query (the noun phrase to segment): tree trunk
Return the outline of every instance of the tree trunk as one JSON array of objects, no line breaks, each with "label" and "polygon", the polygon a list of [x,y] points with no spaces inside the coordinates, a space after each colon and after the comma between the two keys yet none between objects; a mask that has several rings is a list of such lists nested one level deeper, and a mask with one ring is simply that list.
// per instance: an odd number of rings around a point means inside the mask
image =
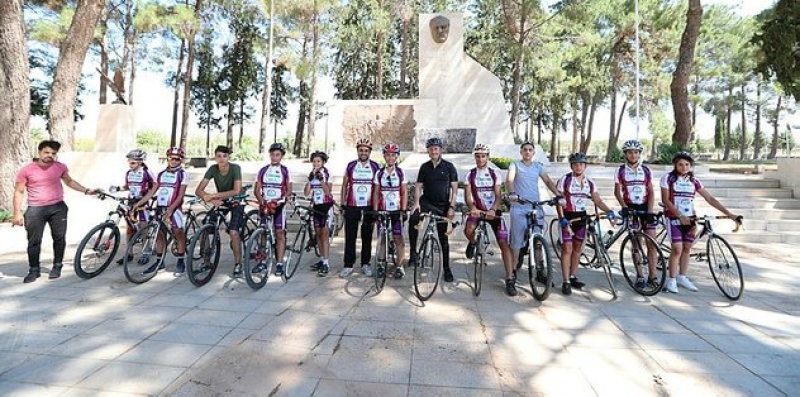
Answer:
[{"label": "tree trunk", "polygon": [[572,119],[572,137],[571,142],[570,153],[574,153],[578,151],[579,145],[578,141],[579,137],[578,133],[579,131],[579,125],[578,127],[579,122],[577,112],[577,99],[573,100],[571,105]]},{"label": "tree trunk", "polygon": [[612,161],[613,153],[616,146],[616,139],[615,135],[616,127],[616,100],[617,92],[616,81],[614,78],[612,82],[611,93],[610,92],[611,99],[609,117],[610,121],[609,128],[609,136],[607,149],[605,159],[606,163]]},{"label": "tree trunk", "polygon": [[131,41],[131,52],[130,75],[127,88],[128,94],[128,99],[127,103],[132,106],[134,102],[134,84],[136,76],[136,69],[138,52],[138,48],[139,36],[138,32],[135,28],[132,30]]},{"label": "tree trunk", "polygon": [[759,160],[761,155],[761,151],[763,146],[763,140],[761,128],[761,116],[762,108],[761,97],[762,81],[759,79],[757,79],[756,84],[756,100],[755,115],[756,117],[754,134],[753,143],[754,152],[753,157],[754,160]]},{"label": "tree trunk", "polygon": [[589,120],[586,126],[586,138],[584,142],[583,141],[583,146],[581,150],[583,153],[588,153],[591,144],[593,131],[593,126],[597,105],[597,99],[592,99],[589,112]]},{"label": "tree trunk", "polygon": [[523,62],[522,58],[524,42],[521,34],[518,43],[518,52],[514,61],[511,92],[512,98],[512,106],[510,118],[510,123],[512,130],[512,134],[515,140],[519,138],[517,125],[519,116],[521,83],[522,83],[521,72],[523,66]]},{"label": "tree trunk", "polygon": [[267,54],[265,64],[266,70],[265,85],[262,98],[262,114],[260,124],[259,134],[258,153],[262,155],[265,151],[265,143],[268,126],[269,127],[271,115],[273,83],[272,81],[273,65],[272,56],[273,58],[274,28],[274,12],[274,0],[270,0],[270,20]]},{"label": "tree trunk", "polygon": [[[314,21],[312,29],[312,56],[311,79],[309,90],[308,117],[308,132],[306,146],[306,153],[310,153],[311,146],[314,142],[315,136],[316,106],[317,71],[319,62],[319,49],[320,45],[319,28],[319,13],[316,1],[314,3]],[[382,81],[382,75],[379,81]]]},{"label": "tree trunk", "polygon": [[587,153],[585,149],[586,133],[587,118],[588,116],[591,98],[586,94],[581,95],[581,117],[579,127],[579,132],[580,138],[579,143],[579,147],[578,151],[586,154]]},{"label": "tree trunk", "polygon": [[780,114],[782,103],[782,96],[778,96],[778,99],[775,112],[775,117],[772,123],[773,129],[773,134],[771,143],[770,147],[770,151],[767,157],[769,159],[774,159],[777,154],[779,143],[779,132]]},{"label": "tree trunk", "polygon": [[746,115],[746,82],[743,80],[741,88],[741,126],[739,148],[739,160],[741,161],[745,160],[745,155],[747,147],[747,143],[746,139],[747,137],[746,130],[747,132],[746,123],[747,122]]},{"label": "tree trunk", "polygon": [[298,157],[301,157],[305,127],[305,123],[307,115],[307,102],[306,98],[308,87],[307,83],[302,79],[299,84],[299,91],[300,103],[298,113],[298,119],[296,127],[295,138],[293,150],[293,154]]},{"label": "tree trunk", "polygon": [[51,138],[62,143],[61,151],[69,151],[73,148],[74,128],[74,112],[81,72],[86,53],[93,39],[96,25],[105,5],[105,0],[83,0],[78,2],[70,25],[65,36],[69,39],[62,40],[59,49],[59,56],[53,79],[48,118],[49,133]]},{"label": "tree trunk", "polygon": [[407,72],[409,52],[409,42],[410,20],[406,15],[406,11],[404,10],[401,23],[401,43],[400,47],[401,52],[400,57],[400,74],[398,90],[399,88],[399,98],[408,98],[407,77]]},{"label": "tree trunk", "polygon": [[538,110],[536,119],[537,125],[537,144],[541,145],[542,144],[543,134],[544,125],[543,120],[543,107],[541,104],[538,108]]},{"label": "tree trunk", "polygon": [[226,121],[226,146],[232,149],[234,148],[233,143],[233,123],[235,109],[234,111],[235,102],[233,100],[229,100]]},{"label": "tree trunk", "polygon": [[[698,101],[694,99],[691,103],[691,129],[690,142],[695,141],[696,131],[697,112],[698,106]],[[699,95],[699,88],[700,80],[699,76],[695,75],[694,83],[692,87],[693,94],[696,99]]]},{"label": "tree trunk", "polygon": [[[195,51],[194,51],[196,31],[192,26],[187,33],[187,62],[186,71],[184,79],[184,92],[182,104],[182,115],[181,134],[180,147],[185,149],[189,131],[190,104],[191,98],[192,77],[194,70],[194,65]],[[195,18],[200,21],[202,6],[202,0],[196,0],[195,7]]]},{"label": "tree trunk", "polygon": [[106,79],[109,75],[109,60],[106,46],[107,26],[107,19],[103,18],[100,29],[101,33],[100,37],[96,40],[100,55],[100,69],[104,75],[99,75],[99,104],[107,104],[107,98],[108,84]]},{"label": "tree trunk", "polygon": [[0,148],[0,181],[0,209],[11,212],[14,188],[14,178],[19,168],[25,163],[31,161],[29,125],[30,103],[30,94],[29,69],[23,13],[23,0],[0,0],[0,61],[0,120]]},{"label": "tree trunk", "polygon": [[627,98],[623,103],[622,107],[620,110],[617,125],[616,133],[614,137],[613,138],[613,147],[616,147],[618,143],[619,137],[621,132],[621,128],[623,117],[624,114],[627,108],[628,102]]},{"label": "tree trunk", "polygon": [[244,99],[240,99],[239,102],[239,121],[240,119],[239,127],[238,148],[240,149],[242,148],[244,129],[244,124],[245,120],[244,115]]},{"label": "tree trunk", "polygon": [[733,91],[733,86],[729,85],[728,97],[726,101],[726,126],[725,143],[723,155],[722,161],[727,161],[730,155],[732,140],[732,111]]},{"label": "tree trunk", "polygon": [[689,0],[686,26],[682,36],[679,51],[679,59],[670,87],[675,123],[675,131],[672,138],[672,143],[683,148],[688,147],[691,135],[691,116],[688,104],[688,92],[687,88],[694,58],[694,54],[703,12],[701,0]]},{"label": "tree trunk", "polygon": [[559,143],[558,134],[560,126],[558,121],[562,116],[559,110],[555,109],[553,113],[553,119],[551,137],[551,141],[550,162],[556,162],[559,151]]},{"label": "tree trunk", "polygon": [[185,49],[185,40],[182,39],[180,45],[179,56],[175,81],[173,104],[173,111],[171,135],[170,146],[175,148],[177,140],[177,129],[179,101],[181,81],[183,77],[183,64]]}]

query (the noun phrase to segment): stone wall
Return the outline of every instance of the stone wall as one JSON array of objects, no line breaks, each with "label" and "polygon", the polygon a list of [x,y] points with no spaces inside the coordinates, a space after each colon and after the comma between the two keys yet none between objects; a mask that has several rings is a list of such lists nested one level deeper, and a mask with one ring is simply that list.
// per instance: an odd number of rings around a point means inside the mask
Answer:
[{"label": "stone wall", "polygon": [[414,141],[414,146],[413,151],[423,153],[427,151],[425,145],[426,141],[430,138],[437,137],[443,140],[443,153],[471,153],[476,141],[476,128],[420,128],[416,130],[416,137]]},{"label": "stone wall", "polygon": [[410,150],[413,144],[415,123],[414,118],[414,105],[394,104],[361,104],[345,105],[343,109],[342,132],[344,145],[351,148],[359,138],[369,137],[376,146],[389,142],[397,143],[403,149]]},{"label": "stone wall", "polygon": [[800,175],[797,171],[800,167],[800,158],[777,158],[778,169],[776,175],[780,182],[780,186],[784,188],[791,188],[793,192],[793,197],[800,198]]}]

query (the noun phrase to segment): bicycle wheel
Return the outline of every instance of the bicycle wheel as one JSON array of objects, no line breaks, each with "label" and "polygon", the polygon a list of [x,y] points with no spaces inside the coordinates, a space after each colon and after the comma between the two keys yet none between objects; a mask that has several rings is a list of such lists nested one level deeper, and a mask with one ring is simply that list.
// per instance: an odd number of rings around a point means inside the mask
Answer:
[{"label": "bicycle wheel", "polygon": [[473,259],[473,269],[474,285],[473,292],[475,297],[479,296],[481,291],[483,278],[483,269],[485,265],[486,247],[487,249],[488,242],[484,233],[480,230],[476,230],[476,247]]},{"label": "bicycle wheel", "polygon": [[377,239],[378,243],[376,247],[376,251],[373,258],[373,273],[376,295],[381,292],[385,284],[388,271],[388,237],[385,231],[380,233]]},{"label": "bicycle wheel", "polygon": [[549,296],[553,282],[553,269],[551,261],[551,254],[549,251],[547,243],[542,235],[533,235],[529,240],[528,245],[533,248],[529,253],[527,257],[527,261],[529,277],[529,281],[534,298],[539,301],[545,301]]},{"label": "bicycle wheel", "polygon": [[120,245],[120,231],[116,224],[109,222],[104,222],[91,229],[82,240],[77,249],[74,260],[74,269],[76,274],[81,278],[88,279],[97,276],[105,270],[114,258]]},{"label": "bicycle wheel", "polygon": [[328,234],[329,244],[332,243],[333,237],[338,233],[339,225],[338,216],[335,210],[336,206],[332,205],[328,212],[328,218],[327,216],[326,226],[328,230]]},{"label": "bicycle wheel", "polygon": [[560,260],[561,256],[561,244],[562,246],[561,237],[561,229],[558,218],[555,218],[550,222],[548,230],[551,244],[556,257]]},{"label": "bicycle wheel", "polygon": [[283,281],[288,281],[293,276],[297,269],[302,258],[305,248],[305,241],[308,233],[306,224],[301,224],[295,235],[295,238],[291,245],[286,247],[284,266],[285,267],[282,276]]},{"label": "bicycle wheel", "polygon": [[414,284],[415,292],[420,301],[427,301],[434,293],[438,285],[442,271],[442,255],[439,240],[429,235],[423,239],[418,257],[419,261],[418,265],[414,268]]},{"label": "bicycle wheel", "polygon": [[257,230],[260,224],[260,215],[258,209],[254,209],[249,211],[245,214],[245,222],[244,233],[242,237],[242,241],[247,241],[254,231]]},{"label": "bicycle wheel", "polygon": [[245,250],[243,254],[244,260],[244,273],[247,284],[254,290],[260,290],[267,282],[272,269],[273,259],[272,247],[269,241],[266,229],[260,227],[251,234],[245,245]]},{"label": "bicycle wheel", "polygon": [[740,263],[736,254],[728,242],[723,238],[717,235],[711,235],[708,240],[706,249],[710,271],[715,282],[723,294],[731,300],[738,300],[742,296],[744,289],[744,284],[743,275]]},{"label": "bicycle wheel", "polygon": [[660,229],[656,237],[656,240],[664,256],[668,259],[671,253],[671,242],[668,236],[667,229],[666,225]]},{"label": "bicycle wheel", "polygon": [[587,229],[587,233],[584,246],[591,246],[594,251],[593,260],[594,267],[602,267],[605,276],[614,300],[618,297],[617,291],[613,279],[610,255],[604,247],[602,246],[595,248],[598,238],[595,230],[591,229]]},{"label": "bicycle wheel", "polygon": [[128,242],[123,263],[124,274],[129,281],[133,283],[140,284],[150,280],[156,275],[157,271],[146,272],[157,260],[162,259],[157,256],[156,249],[158,228],[159,224],[148,224],[134,234]]},{"label": "bicycle wheel", "polygon": [[219,263],[220,253],[220,236],[218,230],[211,224],[207,224],[200,228],[196,234],[192,237],[189,247],[190,255],[187,255],[187,275],[192,284],[198,287],[202,286],[209,282],[215,273]]},{"label": "bicycle wheel", "polygon": [[[667,269],[666,260],[656,241],[650,236],[638,230],[636,231],[630,231],[623,240],[620,251],[620,266],[624,276],[630,287],[643,296],[652,296],[656,294],[661,290],[666,279]],[[648,246],[656,251],[655,256],[654,273],[650,269],[650,264],[648,256]]]}]

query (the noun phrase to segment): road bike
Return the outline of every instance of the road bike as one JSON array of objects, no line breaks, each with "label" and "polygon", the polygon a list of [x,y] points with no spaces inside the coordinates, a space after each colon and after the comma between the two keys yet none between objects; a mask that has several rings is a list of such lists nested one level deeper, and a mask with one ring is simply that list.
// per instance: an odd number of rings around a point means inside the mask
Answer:
[{"label": "road bike", "polygon": [[414,267],[414,283],[415,293],[420,301],[426,301],[431,298],[435,292],[441,278],[443,263],[441,244],[439,240],[437,223],[449,223],[451,226],[448,234],[452,233],[452,228],[457,226],[460,222],[451,222],[449,218],[437,215],[428,212],[420,214],[420,220],[425,222],[425,226],[422,229],[422,242],[419,247],[417,255],[418,261]]},{"label": "road bike", "polygon": [[[314,209],[310,198],[299,196],[293,194],[289,201],[294,205],[294,209],[289,217],[299,216],[299,226],[291,245],[287,244],[284,261],[285,268],[282,277],[285,282],[292,278],[299,265],[304,253],[313,250],[318,257],[321,256],[317,242],[316,233],[313,220],[313,215],[324,215]],[[327,214],[328,242],[330,244],[338,227],[338,221],[336,218],[334,210],[335,205],[332,205]],[[298,204],[298,201],[308,202],[308,205],[304,205]]]},{"label": "road bike", "polygon": [[532,201],[522,198],[517,195],[507,195],[503,200],[515,202],[532,207],[525,215],[527,223],[524,236],[524,245],[520,250],[515,268],[514,277],[516,282],[518,271],[522,268],[523,264],[527,264],[529,280],[532,294],[536,300],[543,301],[548,298],[553,284],[554,272],[550,247],[541,229],[538,208],[545,205],[555,206],[561,198],[556,197],[549,200],[537,201]]},{"label": "road bike", "polygon": [[375,254],[373,256],[373,275],[375,284],[376,294],[380,294],[386,282],[387,274],[391,268],[398,266],[394,238],[392,231],[392,218],[401,217],[404,212],[399,210],[391,211],[380,210],[368,212],[375,215],[378,228]]},{"label": "road bike", "polygon": [[[483,279],[483,272],[486,265],[486,256],[491,256],[495,254],[489,250],[490,243],[487,225],[486,212],[480,212],[474,234],[475,245],[475,249],[472,260],[473,269],[473,277],[474,281],[473,292],[474,296],[479,296],[481,292]],[[469,213],[465,213],[465,217],[469,215]]]}]

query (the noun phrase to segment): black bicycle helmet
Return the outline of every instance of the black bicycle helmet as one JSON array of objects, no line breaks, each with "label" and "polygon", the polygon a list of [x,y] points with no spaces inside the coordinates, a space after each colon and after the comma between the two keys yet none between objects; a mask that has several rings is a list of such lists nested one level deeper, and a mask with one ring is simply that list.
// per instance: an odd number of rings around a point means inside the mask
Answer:
[{"label": "black bicycle helmet", "polygon": [[328,161],[328,156],[325,152],[321,151],[316,151],[310,154],[310,161],[313,161],[315,157],[320,157],[324,164],[325,163]]},{"label": "black bicycle helmet", "polygon": [[587,163],[587,156],[583,153],[574,153],[569,156],[569,162],[570,164],[579,163]]},{"label": "black bicycle helmet", "polygon": [[434,138],[429,138],[426,142],[425,147],[428,148],[432,146],[437,146],[441,148],[443,147],[443,143],[441,139],[437,137],[432,137]]},{"label": "black bicycle helmet", "polygon": [[678,151],[674,156],[672,160],[673,165],[676,164],[678,160],[682,159],[687,161],[692,165],[694,165],[694,160],[690,153],[686,151]]},{"label": "black bicycle helmet", "polygon": [[282,143],[276,142],[277,143],[273,143],[269,148],[269,151],[270,153],[276,150],[278,150],[282,152],[282,154],[285,154],[286,151],[284,146]]}]

